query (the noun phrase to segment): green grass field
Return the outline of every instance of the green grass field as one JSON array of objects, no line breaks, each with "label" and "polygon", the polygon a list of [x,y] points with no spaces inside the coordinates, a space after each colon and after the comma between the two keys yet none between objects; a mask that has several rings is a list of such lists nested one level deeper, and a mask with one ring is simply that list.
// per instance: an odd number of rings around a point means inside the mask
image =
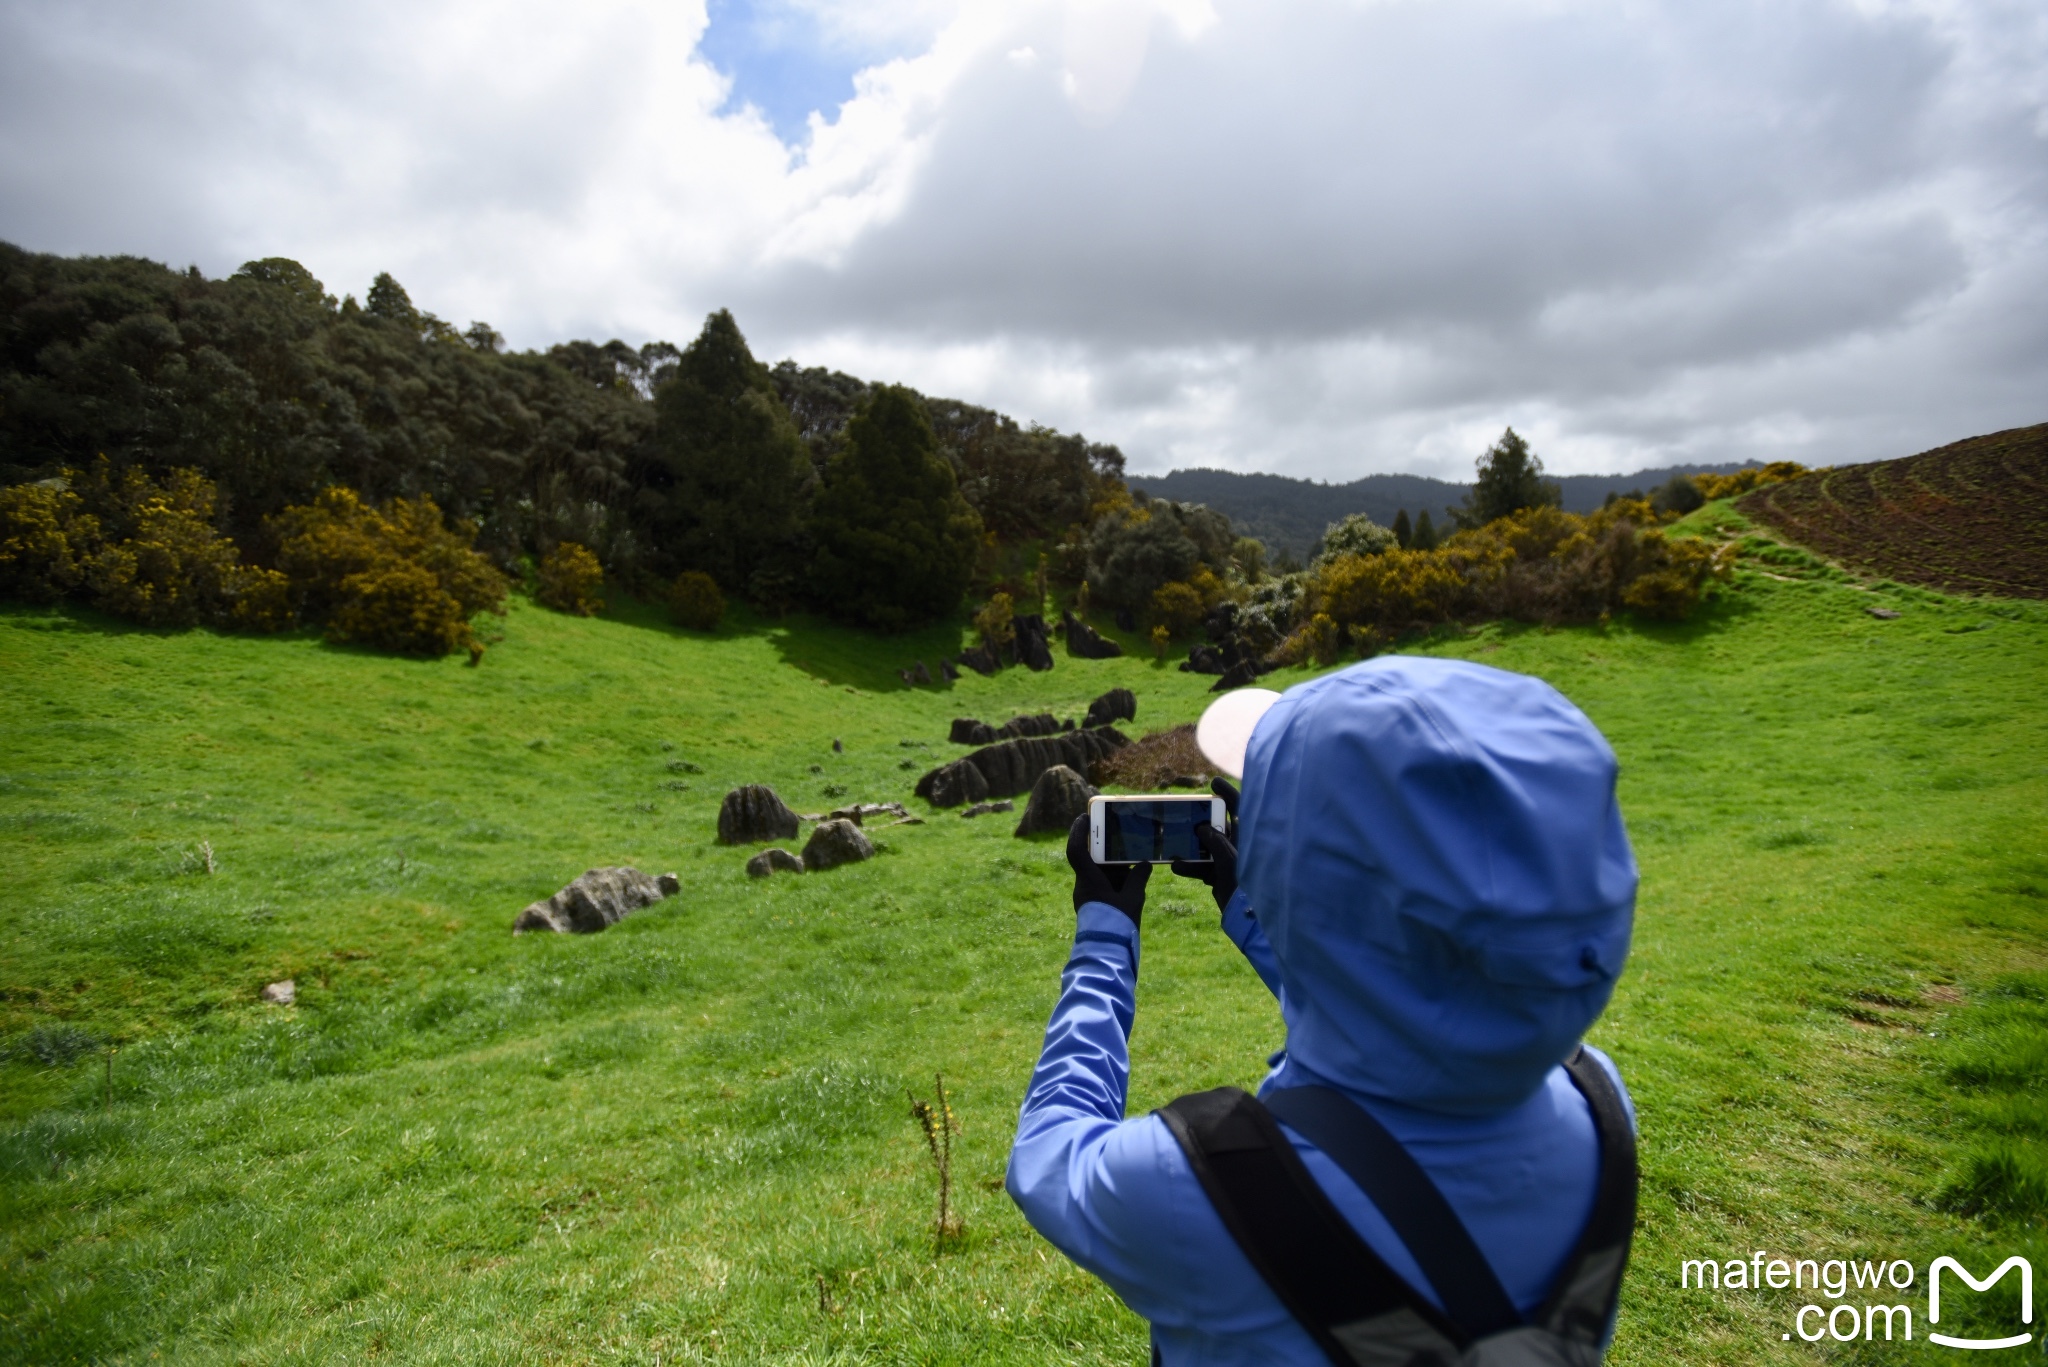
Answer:
[{"label": "green grass field", "polygon": [[[1138,733],[1198,716],[1209,680],[1130,658],[909,691],[893,668],[958,647],[953,631],[888,641],[800,621],[741,621],[706,639],[631,606],[589,621],[516,604],[482,668],[399,660],[292,639],[147,632],[74,611],[0,610],[0,850],[0,1362],[1140,1362],[1143,1324],[1033,1235],[999,1188],[1008,1140],[1072,928],[1060,842],[1014,840],[1011,819],[937,815],[887,832],[872,863],[756,884],[712,837],[718,798],[738,782],[771,782],[798,810],[898,798],[940,757],[950,717],[1079,708],[1115,684],[1138,692]],[[1486,628],[1408,646],[1542,675],[1591,714],[1623,759],[1623,803],[1644,875],[1632,963],[1594,1039],[1618,1058],[1641,1110],[1644,1173],[1640,1226],[1614,1362],[1919,1361],[1944,1349],[1780,1339],[1809,1293],[1679,1290],[1682,1258],[1910,1259],[2024,1252],[2048,1275],[2048,709],[2048,608],[1859,583],[1792,549],[1757,543],[1728,594],[1686,627]],[[1252,1085],[1281,1033],[1276,1010],[1216,928],[1204,888],[1158,879],[1146,922],[1133,1111],[1224,1081]],[[682,893],[597,937],[509,936],[513,915],[586,868],[615,862],[681,875]],[[962,1123],[956,1185],[965,1234],[934,1250],[934,1174],[907,1105],[942,1071]],[[2011,1331],[2012,1278],[1940,1327]],[[264,982],[296,979],[297,1006],[260,1005]],[[1712,504],[1691,523],[1741,532],[1738,515]]]}]

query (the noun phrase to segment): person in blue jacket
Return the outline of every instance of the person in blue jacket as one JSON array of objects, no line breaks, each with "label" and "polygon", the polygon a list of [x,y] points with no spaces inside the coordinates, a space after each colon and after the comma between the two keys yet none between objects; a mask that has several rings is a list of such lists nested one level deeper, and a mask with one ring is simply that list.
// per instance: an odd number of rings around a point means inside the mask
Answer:
[{"label": "person in blue jacket", "polygon": [[[1175,869],[1210,880],[1227,934],[1276,998],[1287,1035],[1259,1092],[1309,1084],[1336,1089],[1381,1121],[1432,1178],[1524,1315],[1541,1304],[1592,1210],[1600,1156],[1590,1108],[1560,1066],[1607,1003],[1629,948],[1637,873],[1615,798],[1616,757],[1579,709],[1542,681],[1461,661],[1386,656],[1293,687],[1258,717],[1244,750],[1236,848],[1220,832],[1207,841],[1216,863]],[[1141,918],[1150,866],[1096,866],[1087,853],[1085,816],[1067,847],[1075,873],[1076,933],[1008,1165],[1006,1188],[1035,1229],[1150,1323],[1154,1360],[1166,1364],[1321,1364],[1327,1360],[1234,1243],[1167,1127],[1156,1115],[1125,1119]],[[1362,1239],[1413,1288],[1441,1307],[1418,1265],[1369,1200],[1314,1144],[1285,1130],[1311,1175]]]}]

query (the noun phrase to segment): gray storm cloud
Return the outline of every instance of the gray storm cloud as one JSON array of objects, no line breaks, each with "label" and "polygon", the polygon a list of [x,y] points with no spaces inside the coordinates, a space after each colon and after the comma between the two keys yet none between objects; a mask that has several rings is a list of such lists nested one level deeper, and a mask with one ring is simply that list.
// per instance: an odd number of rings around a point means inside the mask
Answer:
[{"label": "gray storm cloud", "polygon": [[2042,417],[2048,358],[2048,13],[2035,4],[1741,3],[1130,3],[970,7],[932,25],[930,45],[862,76],[859,96],[797,152],[726,103],[723,78],[692,56],[702,12],[616,5],[360,7],[343,17],[256,5],[0,8],[0,235],[44,251],[133,251],[227,270],[248,255],[296,254],[340,289],[392,268],[424,304],[458,320],[482,315],[527,346],[574,334],[687,337],[708,308],[731,304],[759,351],[895,378],[1121,443],[1140,469],[1207,463],[1341,479],[1379,468],[1456,473],[1507,422],[1532,433],[1554,469],[1625,469],[1680,459],[1865,460]]}]

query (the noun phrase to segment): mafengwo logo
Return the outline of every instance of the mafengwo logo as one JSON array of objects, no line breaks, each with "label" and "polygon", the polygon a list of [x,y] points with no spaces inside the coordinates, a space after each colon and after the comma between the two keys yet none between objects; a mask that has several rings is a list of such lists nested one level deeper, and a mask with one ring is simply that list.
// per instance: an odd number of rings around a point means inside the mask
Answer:
[{"label": "mafengwo logo", "polygon": [[[1770,1258],[1766,1251],[1757,1249],[1749,1260],[1685,1260],[1680,1265],[1681,1288],[1718,1291],[1809,1290],[1833,1304],[1805,1303],[1793,1309],[1783,1339],[1851,1341],[1912,1341],[1915,1336],[1915,1305],[1908,1299],[1919,1285],[1925,1288],[1923,1329],[1926,1343],[1968,1351],[2019,1348],[2033,1342],[2033,1267],[2025,1257],[2011,1255],[1981,1279],[1952,1255],[1935,1258],[1922,1278],[1907,1260],[1873,1261]],[[1988,1292],[2010,1273],[2018,1273],[2019,1305],[2013,1332],[1993,1337],[1962,1337],[1941,1332],[1945,1274],[1952,1313],[1964,1286],[1976,1293]]]}]

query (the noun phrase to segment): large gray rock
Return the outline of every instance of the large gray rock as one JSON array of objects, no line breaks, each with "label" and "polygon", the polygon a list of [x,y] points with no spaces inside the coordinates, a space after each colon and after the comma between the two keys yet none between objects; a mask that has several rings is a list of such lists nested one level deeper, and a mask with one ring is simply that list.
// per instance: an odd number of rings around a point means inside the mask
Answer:
[{"label": "large gray rock", "polygon": [[988,796],[987,780],[980,770],[967,759],[960,759],[931,772],[921,779],[916,789],[917,795],[928,799],[936,806],[944,808],[980,801]]},{"label": "large gray rock", "polygon": [[984,645],[973,647],[960,653],[958,663],[962,666],[972,669],[985,676],[993,675],[1001,665],[993,652]]},{"label": "large gray rock", "polygon": [[[983,748],[922,776],[914,792],[939,807],[951,807],[995,797],[1008,797],[1026,793],[1046,770],[1062,764],[1082,774],[1130,742],[1112,727],[1098,727],[1046,736],[1022,737]],[[970,770],[980,778],[978,783],[967,775]]]},{"label": "large gray rock", "polygon": [[674,873],[651,877],[631,867],[608,867],[589,870],[546,900],[533,902],[515,918],[514,935],[537,929],[561,933],[589,933],[603,930],[626,916],[679,890],[679,880]]},{"label": "large gray rock", "polygon": [[1078,658],[1091,659],[1118,658],[1124,653],[1121,645],[1102,636],[1085,622],[1068,612],[1063,619],[1067,644],[1070,655]]},{"label": "large gray rock", "polygon": [[819,824],[814,830],[803,851],[802,860],[805,869],[812,872],[822,871],[845,864],[865,860],[873,856],[874,848],[860,828],[850,820],[834,819]]},{"label": "large gray rock", "polygon": [[801,858],[780,847],[772,847],[753,856],[746,864],[746,872],[749,877],[766,877],[778,871],[801,874],[805,872],[805,864]]},{"label": "large gray rock", "polygon": [[1084,725],[1088,727],[1104,726],[1119,721],[1134,721],[1136,713],[1136,699],[1131,689],[1119,687],[1111,690],[1093,700],[1087,709]]},{"label": "large gray rock", "polygon": [[1057,765],[1045,771],[1035,782],[1024,814],[1015,831],[1016,836],[1023,837],[1049,831],[1067,831],[1078,816],[1086,813],[1089,801],[1098,792],[1080,774],[1064,765]]},{"label": "large gray rock", "polygon": [[994,730],[986,723],[974,718],[957,718],[952,721],[949,733],[949,742],[957,744],[982,745],[994,743],[998,738]]},{"label": "large gray rock", "polygon": [[1061,732],[1061,723],[1057,717],[1049,713],[1022,715],[1013,718],[996,731],[993,740],[1002,740],[1022,737],[1052,735]]},{"label": "large gray rock", "polygon": [[1256,664],[1249,660],[1241,660],[1229,668],[1210,688],[1210,692],[1224,692],[1251,686],[1256,682],[1259,676]]},{"label": "large gray rock", "polygon": [[723,800],[718,817],[718,842],[727,845],[759,843],[796,837],[800,829],[798,817],[768,785],[746,785],[730,791]]}]

